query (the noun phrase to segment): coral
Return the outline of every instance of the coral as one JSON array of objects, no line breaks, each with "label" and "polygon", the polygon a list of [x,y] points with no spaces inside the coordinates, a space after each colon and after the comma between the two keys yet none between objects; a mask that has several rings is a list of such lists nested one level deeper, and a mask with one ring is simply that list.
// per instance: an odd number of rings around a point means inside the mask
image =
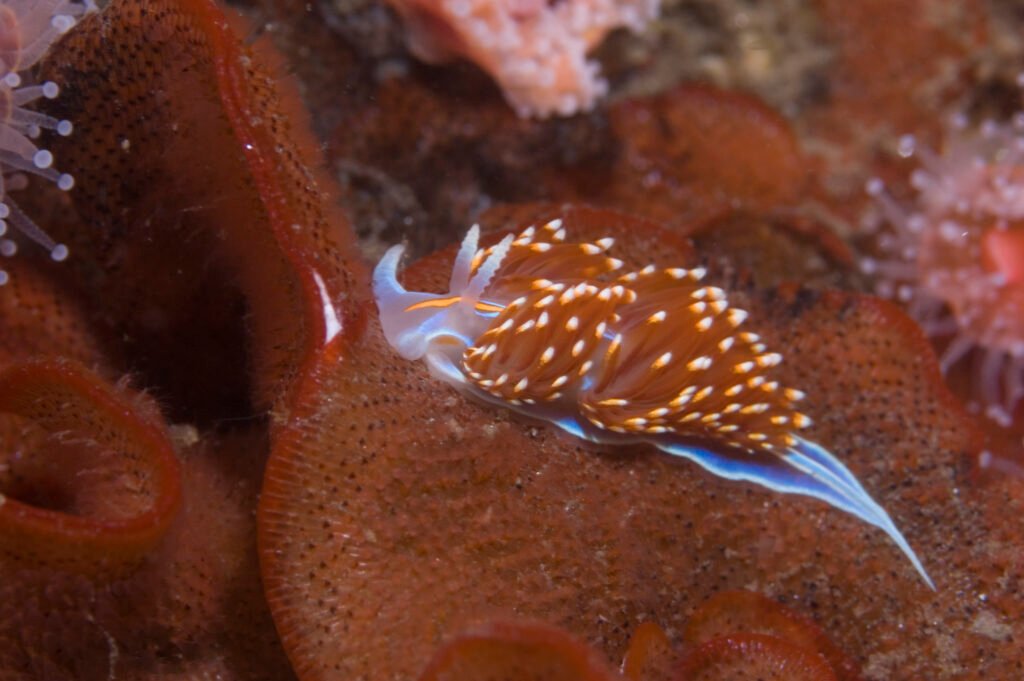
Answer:
[{"label": "coral", "polygon": [[[203,2],[116,3],[68,35],[45,65],[47,76],[68,84],[53,108],[76,117],[76,138],[59,140],[55,149],[79,177],[73,198],[76,214],[58,222],[59,236],[78,256],[66,267],[76,289],[94,308],[94,331],[123,361],[121,369],[136,371],[159,392],[172,416],[195,421],[242,417],[284,401],[304,354],[329,342],[353,322],[351,304],[359,295],[354,279],[362,265],[346,238],[347,221],[328,206],[315,174],[301,161],[311,145],[298,141],[270,76],[245,53],[221,16]],[[77,172],[92,164],[101,164],[104,172]],[[108,65],[113,58],[124,62],[113,74]]]},{"label": "coral", "polygon": [[[0,374],[0,412],[21,418],[4,420],[6,452],[2,458],[0,488],[7,497],[0,505],[0,556],[7,561],[89,572],[121,573],[124,563],[137,563],[166,533],[180,505],[180,471],[172,447],[152,409],[139,408],[78,365],[65,361],[19,363]],[[33,503],[22,503],[17,499],[32,499]]]},{"label": "coral", "polygon": [[288,669],[258,591],[251,512],[261,467],[246,454],[261,449],[260,435],[226,436],[199,443],[166,426],[153,400],[123,385],[115,385],[75,363],[60,359],[13,363],[0,374],[0,573],[0,668],[4,679],[25,680],[42,678],[93,681],[110,678],[177,678],[183,665],[195,676],[219,677],[287,679]]},{"label": "coral", "polygon": [[[253,509],[268,445],[267,419],[249,407],[237,421],[219,399],[226,394],[265,407],[284,399],[307,354],[337,345],[358,321],[349,311],[359,287],[347,283],[362,270],[351,251],[344,220],[333,214],[303,158],[310,146],[295,141],[277,91],[255,56],[240,44],[217,7],[203,0],[114,2],[58,43],[43,66],[43,76],[68,85],[52,106],[76,112],[76,133],[59,152],[80,179],[70,206],[48,213],[47,231],[65,238],[77,255],[53,273],[20,258],[1,306],[5,366],[37,352],[77,357],[123,383],[115,389],[98,377],[96,390],[125,395],[119,418],[131,422],[131,406],[146,405],[151,427],[173,443],[172,461],[181,468],[175,513],[160,513],[159,540],[147,544],[110,521],[132,521],[137,504],[127,502],[160,487],[145,454],[116,442],[120,432],[101,423],[81,425],[82,437],[110,445],[100,453],[127,468],[97,467],[83,450],[40,447],[34,431],[9,430],[0,467],[23,480],[3,479],[4,513],[27,508],[29,515],[61,510],[69,528],[87,521],[106,522],[104,541],[136,550],[126,568],[84,574],[55,565],[29,564],[23,551],[47,538],[39,528],[24,528],[22,540],[8,542],[15,564],[3,567],[0,663],[5,679],[193,678],[288,679],[291,673],[263,600],[256,557]],[[80,542],[62,552],[84,563],[96,554]],[[195,421],[167,426],[155,411],[196,417]],[[209,431],[196,429],[211,403],[219,419]],[[168,154],[168,135],[177,129],[181,154]],[[48,415],[57,430],[77,411]],[[122,384],[144,385],[153,396],[142,397]],[[59,473],[82,472],[69,487]],[[219,334],[224,318],[239,335]],[[190,198],[168,208],[168,196]],[[221,229],[233,236],[225,248]],[[46,399],[37,410],[60,400]]]},{"label": "coral", "polygon": [[939,153],[923,147],[910,134],[900,139],[900,155],[919,158],[920,166],[910,177],[917,196],[907,205],[889,195],[880,179],[871,179],[866,188],[878,203],[882,220],[867,221],[867,227],[876,232],[879,255],[862,259],[862,270],[874,278],[876,293],[903,302],[929,335],[946,340],[941,362],[945,372],[962,360],[973,364],[971,393],[986,415],[1005,426],[1012,425],[1016,408],[1024,394],[1024,183],[1024,136],[1018,128],[1024,118],[1012,124],[985,123],[976,129],[969,127],[965,116],[957,116],[950,125]]},{"label": "coral", "polygon": [[23,258],[12,261],[10,268],[12,275],[0,298],[0,316],[3,320],[3,332],[0,336],[0,366],[37,356],[58,356],[79,361],[87,366],[107,370],[111,368],[109,358],[104,356],[101,342],[91,331],[91,319],[80,297],[33,265],[30,259]]},{"label": "coral", "polygon": [[701,604],[687,622],[681,637],[685,649],[696,649],[696,658],[706,658],[707,649],[698,653],[708,642],[738,634],[752,634],[771,637],[820,656],[829,665],[829,672],[841,681],[857,681],[861,675],[856,664],[828,638],[821,628],[808,618],[759,593],[745,590],[721,591]]},{"label": "coral", "polygon": [[406,22],[411,50],[423,60],[435,62],[458,56],[467,58],[489,73],[499,84],[507,100],[521,116],[569,115],[589,109],[607,92],[607,83],[600,77],[598,63],[586,60],[586,53],[600,42],[609,31],[622,26],[638,31],[657,15],[660,0],[565,0],[558,2],[543,0],[389,0]]},{"label": "coral", "polygon": [[679,671],[679,679],[689,681],[718,681],[725,678],[734,681],[837,681],[828,664],[820,656],[775,637],[756,634],[732,634],[710,640],[689,654],[684,660]]},{"label": "coral", "polygon": [[678,655],[663,628],[651,621],[646,621],[639,624],[631,636],[621,666],[623,675],[632,681],[668,681],[676,676],[675,672],[678,665]]},{"label": "coral", "polygon": [[440,647],[421,675],[418,681],[493,681],[523,679],[538,681],[615,681],[622,678],[611,670],[598,651],[577,640],[561,629],[539,622],[512,620],[499,620],[479,623],[470,626]]},{"label": "coral", "polygon": [[425,681],[448,679],[544,679],[662,681],[769,679],[823,681],[857,681],[861,678],[855,667],[816,626],[797,613],[764,596],[750,591],[725,591],[702,603],[688,621],[681,641],[675,646],[663,628],[651,620],[641,623],[632,634],[621,665],[621,675],[611,672],[597,649],[577,640],[562,628],[521,618],[484,620],[467,626],[439,647],[419,679]]},{"label": "coral", "polygon": [[611,124],[622,144],[621,157],[607,176],[585,184],[579,198],[646,216],[677,227],[709,219],[741,207],[757,213],[792,203],[807,185],[807,165],[790,125],[776,112],[752,96],[719,90],[705,85],[685,84],[651,98],[617,103],[610,112]]},{"label": "coral", "polygon": [[[72,123],[66,119],[59,119],[31,110],[26,106],[41,98],[53,99],[58,96],[61,88],[52,80],[31,86],[22,86],[22,74],[35,65],[46,53],[54,42],[74,26],[77,18],[96,7],[90,1],[83,4],[69,0],[5,0],[0,6],[0,132],[0,237],[10,225],[48,250],[53,261],[63,261],[68,255],[67,246],[57,243],[30,218],[7,195],[9,190],[26,186],[24,172],[44,177],[65,192],[73,187],[74,181],[70,174],[59,172],[53,168],[53,155],[48,149],[40,149],[34,142],[42,130],[52,130],[63,136],[71,135]],[[0,242],[0,253],[9,257],[17,251],[16,242],[3,238]],[[6,283],[9,275],[0,269],[0,284]]]},{"label": "coral", "polygon": [[[0,584],[0,665],[5,679],[27,680],[40,678],[82,681],[99,681],[110,678],[153,679],[208,678],[285,681],[292,675],[262,598],[256,562],[252,513],[261,473],[259,454],[267,445],[257,433],[203,437],[200,443],[164,427],[164,437],[174,436],[176,455],[182,460],[180,510],[161,539],[132,569],[111,569],[114,565],[90,554],[77,553],[79,563],[90,559],[97,567],[86,574],[51,564],[26,565],[24,560],[3,562],[4,581]],[[124,492],[131,492],[131,479],[122,480]]]}]

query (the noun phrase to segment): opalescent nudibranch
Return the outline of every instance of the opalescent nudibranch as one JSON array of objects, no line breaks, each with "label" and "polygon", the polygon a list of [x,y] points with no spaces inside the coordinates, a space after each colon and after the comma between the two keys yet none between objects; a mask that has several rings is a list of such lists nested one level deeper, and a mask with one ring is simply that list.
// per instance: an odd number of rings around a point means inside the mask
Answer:
[{"label": "opalescent nudibranch", "polygon": [[378,263],[372,279],[386,340],[407,360],[425,359],[432,373],[469,395],[550,422],[587,441],[611,443],[647,442],[670,454],[687,458],[722,477],[753,482],[778,492],[800,494],[820,499],[884,530],[909,559],[930,587],[935,588],[918,558],[884,509],[871,498],[848,468],[825,449],[798,434],[812,423],[796,406],[805,394],[773,379],[773,368],[783,360],[757,334],[742,328],[748,313],[729,304],[725,290],[702,283],[704,269],[648,268],[622,274],[623,262],[606,254],[614,240],[607,238],[591,243],[567,243],[560,219],[538,228],[531,227],[487,249],[478,248],[479,228],[470,229],[454,262],[448,295],[406,291],[396,279],[403,246],[392,247]]}]

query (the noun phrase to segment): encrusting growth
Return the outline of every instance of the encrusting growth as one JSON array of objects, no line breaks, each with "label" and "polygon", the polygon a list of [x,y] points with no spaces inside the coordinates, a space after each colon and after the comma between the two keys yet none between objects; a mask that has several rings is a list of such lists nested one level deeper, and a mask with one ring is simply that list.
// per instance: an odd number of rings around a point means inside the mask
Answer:
[{"label": "encrusting growth", "polygon": [[562,0],[556,3],[545,0],[389,0],[405,21],[412,52],[425,61],[440,62],[461,56],[475,63],[497,81],[508,101],[520,116],[569,115],[590,109],[607,92],[608,84],[600,77],[598,64],[586,58],[587,52],[598,45],[610,31],[621,26],[638,32],[658,15],[660,0]]},{"label": "encrusting growth", "polygon": [[478,228],[471,228],[454,263],[448,295],[405,291],[396,278],[402,246],[390,248],[377,266],[373,280],[382,325],[389,343],[407,360],[424,359],[434,374],[469,395],[550,422],[588,441],[614,443],[647,442],[668,453],[689,459],[724,478],[754,482],[776,491],[813,496],[884,530],[909,558],[929,586],[933,586],[918,559],[886,512],[871,498],[849,470],[829,452],[800,435],[812,420],[796,406],[806,398],[801,390],[780,384],[773,370],[784,358],[744,325],[749,314],[731,305],[724,289],[705,284],[703,268],[645,268],[624,273],[622,261],[608,255],[614,239],[604,238],[592,243],[567,243],[560,219],[538,228],[530,227],[490,248],[478,249]]},{"label": "encrusting growth", "polygon": [[[68,248],[55,242],[10,199],[8,191],[26,186],[25,172],[41,176],[65,191],[71,189],[74,183],[72,176],[53,169],[53,154],[35,143],[42,130],[52,130],[65,137],[72,133],[72,123],[66,120],[58,120],[26,107],[39,98],[53,99],[59,95],[59,86],[51,81],[35,85],[23,85],[23,74],[40,60],[55,41],[73,27],[78,17],[95,8],[91,0],[83,4],[66,0],[1,0],[0,5],[0,237],[5,237],[9,227],[13,227],[48,250],[54,260],[61,261],[68,256]],[[0,255],[11,256],[17,252],[17,243],[9,238],[0,238]],[[0,284],[7,282],[8,274],[0,269]]]}]

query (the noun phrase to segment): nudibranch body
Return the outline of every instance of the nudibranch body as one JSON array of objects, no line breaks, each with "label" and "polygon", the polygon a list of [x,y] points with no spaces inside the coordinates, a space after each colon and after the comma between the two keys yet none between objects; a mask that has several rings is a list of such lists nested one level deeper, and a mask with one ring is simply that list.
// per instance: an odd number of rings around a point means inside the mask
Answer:
[{"label": "nudibranch body", "polygon": [[[7,191],[25,186],[25,173],[41,176],[66,191],[73,187],[73,176],[54,170],[52,152],[38,147],[35,142],[42,130],[52,130],[63,136],[71,134],[72,124],[29,109],[27,105],[41,98],[54,99],[59,93],[59,86],[51,81],[36,85],[22,86],[22,74],[38,62],[57,39],[73,27],[77,18],[96,7],[92,0],[82,3],[65,0],[1,0],[0,5],[0,254],[11,257],[17,250],[16,242],[4,237],[9,225],[48,250],[55,261],[64,260],[68,254],[67,247],[56,243],[9,198]],[[0,269],[0,285],[7,281],[7,273]]]},{"label": "nudibranch body", "polygon": [[862,270],[876,278],[876,293],[902,301],[929,336],[950,338],[940,359],[944,373],[967,357],[973,364],[971,392],[977,406],[1000,425],[1010,426],[1024,393],[1024,113],[1011,124],[987,122],[973,129],[962,115],[953,118],[940,152],[932,151],[909,135],[900,138],[899,155],[918,158],[921,165],[909,178],[917,193],[914,204],[903,204],[889,195],[880,179],[869,180],[867,190],[876,200],[881,216],[868,216],[865,227],[878,233],[879,255],[862,260]]},{"label": "nudibranch body", "polygon": [[647,442],[672,455],[684,457],[727,479],[750,481],[780,492],[807,495],[824,501],[884,530],[908,557],[927,583],[934,588],[922,565],[886,512],[871,498],[848,469],[823,448],[798,434],[812,422],[796,405],[805,398],[801,391],[781,385],[772,375],[782,356],[770,350],[757,334],[742,327],[748,313],[730,305],[724,289],[702,283],[704,269],[647,267],[623,273],[623,262],[606,254],[614,240],[607,238],[591,243],[566,243],[561,221],[553,220],[539,229],[532,227],[487,249],[478,249],[478,228],[473,227],[463,242],[454,264],[447,295],[406,291],[396,279],[403,246],[392,247],[374,270],[373,285],[383,328],[389,343],[407,360],[424,359],[433,374],[473,397],[551,422],[584,440],[606,443]]}]

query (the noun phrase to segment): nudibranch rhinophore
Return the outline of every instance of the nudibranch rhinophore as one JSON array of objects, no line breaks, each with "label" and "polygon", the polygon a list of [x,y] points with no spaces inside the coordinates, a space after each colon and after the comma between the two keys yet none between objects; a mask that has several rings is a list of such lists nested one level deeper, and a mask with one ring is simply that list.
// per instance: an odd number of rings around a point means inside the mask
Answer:
[{"label": "nudibranch rhinophore", "polygon": [[756,333],[741,329],[748,313],[729,304],[725,290],[702,283],[705,270],[649,267],[623,274],[623,262],[606,254],[614,241],[608,237],[592,243],[567,243],[560,219],[538,228],[530,227],[490,248],[478,248],[479,228],[471,227],[454,262],[448,295],[406,291],[396,279],[403,246],[393,246],[374,269],[373,286],[384,332],[389,343],[407,360],[425,359],[432,373],[468,395],[553,423],[579,438],[600,443],[647,442],[670,454],[686,458],[727,479],[751,481],[778,492],[801,494],[820,499],[884,530],[909,559],[931,589],[934,585],[917,557],[886,511],[870,497],[852,473],[826,449],[798,435],[812,420],[796,408],[805,393],[782,385],[771,376],[783,356],[770,350]]}]

